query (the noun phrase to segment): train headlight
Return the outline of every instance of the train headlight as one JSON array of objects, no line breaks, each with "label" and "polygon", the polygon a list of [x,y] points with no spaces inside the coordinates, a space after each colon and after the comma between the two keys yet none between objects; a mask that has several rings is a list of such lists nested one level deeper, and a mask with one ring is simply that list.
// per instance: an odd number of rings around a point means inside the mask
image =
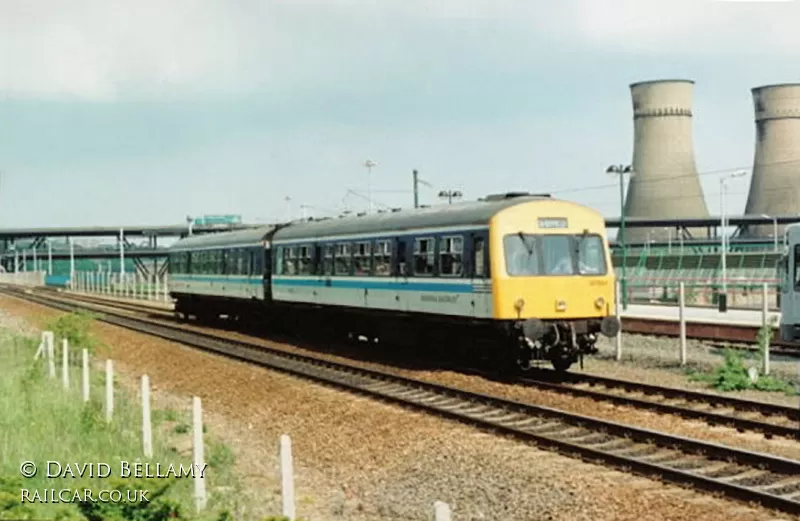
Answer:
[{"label": "train headlight", "polygon": [[595,300],[594,304],[597,309],[600,310],[604,307],[605,303],[605,299],[603,297],[599,297]]},{"label": "train headlight", "polygon": [[556,311],[565,311],[567,307],[566,301],[562,300],[557,300],[555,305],[556,309]]}]

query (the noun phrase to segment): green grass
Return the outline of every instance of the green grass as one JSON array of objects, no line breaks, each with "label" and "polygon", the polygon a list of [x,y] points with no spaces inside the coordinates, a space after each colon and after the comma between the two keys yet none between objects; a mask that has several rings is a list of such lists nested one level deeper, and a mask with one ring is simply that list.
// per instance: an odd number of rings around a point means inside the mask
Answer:
[{"label": "green grass", "polygon": [[[754,390],[768,392],[781,392],[791,396],[797,394],[794,385],[789,381],[770,375],[759,375],[755,383],[751,380],[748,371],[748,365],[745,360],[748,354],[736,349],[729,348],[725,350],[723,363],[710,372],[689,371],[689,378],[693,380],[707,383],[718,390],[727,392],[731,391]],[[752,366],[760,368],[760,357],[750,357]]]},{"label": "green grass", "polygon": [[[104,374],[94,369],[91,380],[91,401],[85,405],[81,399],[79,366],[71,368],[71,390],[62,389],[61,368],[57,363],[57,378],[47,377],[47,367],[43,360],[32,360],[39,340],[19,337],[0,331],[0,519],[128,520],[195,519],[204,520],[233,519],[228,512],[238,511],[241,486],[233,471],[234,457],[229,447],[215,441],[211,435],[205,435],[207,467],[205,474],[208,497],[207,509],[199,516],[195,511],[192,480],[188,478],[176,479],[118,478],[120,461],[191,465],[190,430],[176,434],[175,425],[191,425],[189,399],[185,411],[152,411],[154,457],[147,461],[142,455],[140,402],[134,397],[129,397],[116,382],[114,416],[110,424],[105,421],[103,405],[104,389]],[[46,489],[91,489],[96,497],[100,490],[120,490],[124,498],[127,490],[149,490],[150,503],[63,503],[59,504],[21,503],[22,489],[42,491]],[[113,477],[103,479],[86,477],[66,478],[47,478],[48,460],[62,464],[109,463]],[[33,461],[40,470],[34,478],[25,479],[19,474],[22,461]],[[61,324],[64,333],[76,335],[76,345],[87,340],[77,338],[88,333],[67,320]],[[217,487],[224,487],[225,492],[215,493]],[[179,453],[177,447],[189,448]]]}]

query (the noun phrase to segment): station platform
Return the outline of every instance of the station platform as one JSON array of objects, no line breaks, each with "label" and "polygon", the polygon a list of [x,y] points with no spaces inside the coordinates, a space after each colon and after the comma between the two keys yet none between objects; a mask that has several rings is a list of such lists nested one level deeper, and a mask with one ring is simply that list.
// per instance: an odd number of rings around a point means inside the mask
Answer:
[{"label": "station platform", "polygon": [[[762,323],[762,311],[756,310],[730,309],[724,313],[720,312],[715,308],[685,306],[685,316],[687,322],[714,324],[724,324],[760,327]],[[677,322],[679,318],[679,307],[673,306],[630,304],[627,310],[621,312],[622,318],[636,318]],[[768,315],[768,321],[774,320],[773,325],[777,327],[780,320],[780,312],[770,311]]]}]

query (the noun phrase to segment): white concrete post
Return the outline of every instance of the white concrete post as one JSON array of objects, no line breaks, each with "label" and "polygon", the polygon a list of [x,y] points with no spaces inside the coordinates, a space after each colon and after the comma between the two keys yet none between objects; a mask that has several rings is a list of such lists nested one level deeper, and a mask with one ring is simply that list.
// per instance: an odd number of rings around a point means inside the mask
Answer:
[{"label": "white concrete post", "polygon": [[451,521],[451,512],[450,508],[448,504],[437,500],[434,504],[435,521]]},{"label": "white concrete post", "polygon": [[45,353],[47,344],[47,336],[48,332],[42,330],[40,343],[36,352],[34,356],[34,360],[38,359],[41,356],[46,357]]},{"label": "white concrete post", "polygon": [[616,316],[620,322],[620,329],[616,337],[616,360],[621,362],[622,358],[622,332],[621,301],[621,286],[620,281],[617,281],[615,285],[615,291],[616,295],[615,302],[615,312]]},{"label": "white concrete post", "polygon": [[69,389],[69,352],[68,341],[66,338],[62,340],[62,379],[64,389]]},{"label": "white concrete post", "polygon": [[169,298],[168,283],[168,277],[167,273],[164,274],[163,285],[164,293],[163,297],[165,302],[168,302]]},{"label": "white concrete post", "polygon": [[[766,327],[770,327],[768,313],[769,313],[768,300],[768,283],[763,283],[762,288],[762,326]],[[763,348],[762,373],[765,375],[769,375],[770,369],[770,347],[769,342],[766,342]]]},{"label": "white concrete post", "polygon": [[294,484],[293,475],[293,466],[291,444],[290,436],[283,434],[280,439],[280,463],[281,477],[282,499],[282,515],[293,521],[295,517]]},{"label": "white concrete post", "polygon": [[148,458],[152,456],[153,452],[152,445],[152,432],[150,404],[150,388],[149,377],[144,374],[141,378],[142,406],[142,424],[143,450],[144,456]]},{"label": "white concrete post", "polygon": [[89,364],[88,349],[84,348],[82,351],[82,383],[83,401],[88,402],[90,398],[89,375]]},{"label": "white concrete post", "polygon": [[154,276],[154,282],[155,288],[154,293],[155,291],[155,296],[154,300],[158,300],[160,297],[160,292],[159,277],[157,271],[155,272],[153,276]]},{"label": "white concrete post", "polygon": [[48,332],[47,343],[48,362],[49,370],[49,376],[54,379],[56,376],[55,362],[54,360],[55,356],[54,343],[54,332]]},{"label": "white concrete post", "polygon": [[154,288],[153,284],[154,276],[153,274],[148,274],[148,278],[147,287],[148,295],[147,299],[150,300],[154,300],[153,295],[154,297]]},{"label": "white concrete post", "polygon": [[70,259],[70,290],[74,291],[76,282],[75,279],[75,269],[74,248],[74,244],[71,236],[68,239],[69,243]]},{"label": "white concrete post", "polygon": [[114,400],[113,377],[113,364],[111,360],[107,360],[105,369],[106,371],[106,380],[105,384],[106,396],[106,421],[110,422],[113,416]]},{"label": "white concrete post", "polygon": [[[198,397],[193,397],[193,462],[196,469],[202,469],[204,464],[203,425],[201,399]],[[206,489],[203,475],[197,470],[194,476],[194,488],[197,511],[203,510],[206,505]]]},{"label": "white concrete post", "polygon": [[685,304],[685,282],[679,282],[679,311],[680,333],[680,363],[682,367],[687,364],[687,350],[686,327]]}]

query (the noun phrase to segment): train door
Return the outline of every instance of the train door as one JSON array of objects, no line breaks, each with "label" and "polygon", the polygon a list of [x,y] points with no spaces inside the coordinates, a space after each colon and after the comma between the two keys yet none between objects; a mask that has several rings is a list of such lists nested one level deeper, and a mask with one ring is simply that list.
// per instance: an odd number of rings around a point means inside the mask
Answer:
[{"label": "train door", "polygon": [[800,228],[790,225],[786,230],[788,249],[779,262],[778,270],[780,283],[780,327],[781,339],[785,341],[795,341],[797,327],[800,323],[800,285],[800,236]]},{"label": "train door", "polygon": [[470,236],[469,252],[470,258],[467,264],[470,274],[473,290],[471,304],[472,316],[477,317],[484,317],[489,316],[490,312],[491,294],[491,287],[490,282],[486,277],[486,251],[487,245],[486,236],[481,233],[472,233]]},{"label": "train door", "polygon": [[264,300],[269,303],[272,300],[271,289],[272,263],[272,251],[269,244],[265,244],[260,260],[263,276],[263,280]]},{"label": "train door", "polygon": [[[408,311],[410,304],[410,292],[406,290],[408,283],[408,275],[410,270],[408,250],[406,238],[400,237],[395,240],[395,252],[394,271],[396,286],[394,293],[395,307],[398,311]],[[413,248],[411,251],[413,256]]]}]

